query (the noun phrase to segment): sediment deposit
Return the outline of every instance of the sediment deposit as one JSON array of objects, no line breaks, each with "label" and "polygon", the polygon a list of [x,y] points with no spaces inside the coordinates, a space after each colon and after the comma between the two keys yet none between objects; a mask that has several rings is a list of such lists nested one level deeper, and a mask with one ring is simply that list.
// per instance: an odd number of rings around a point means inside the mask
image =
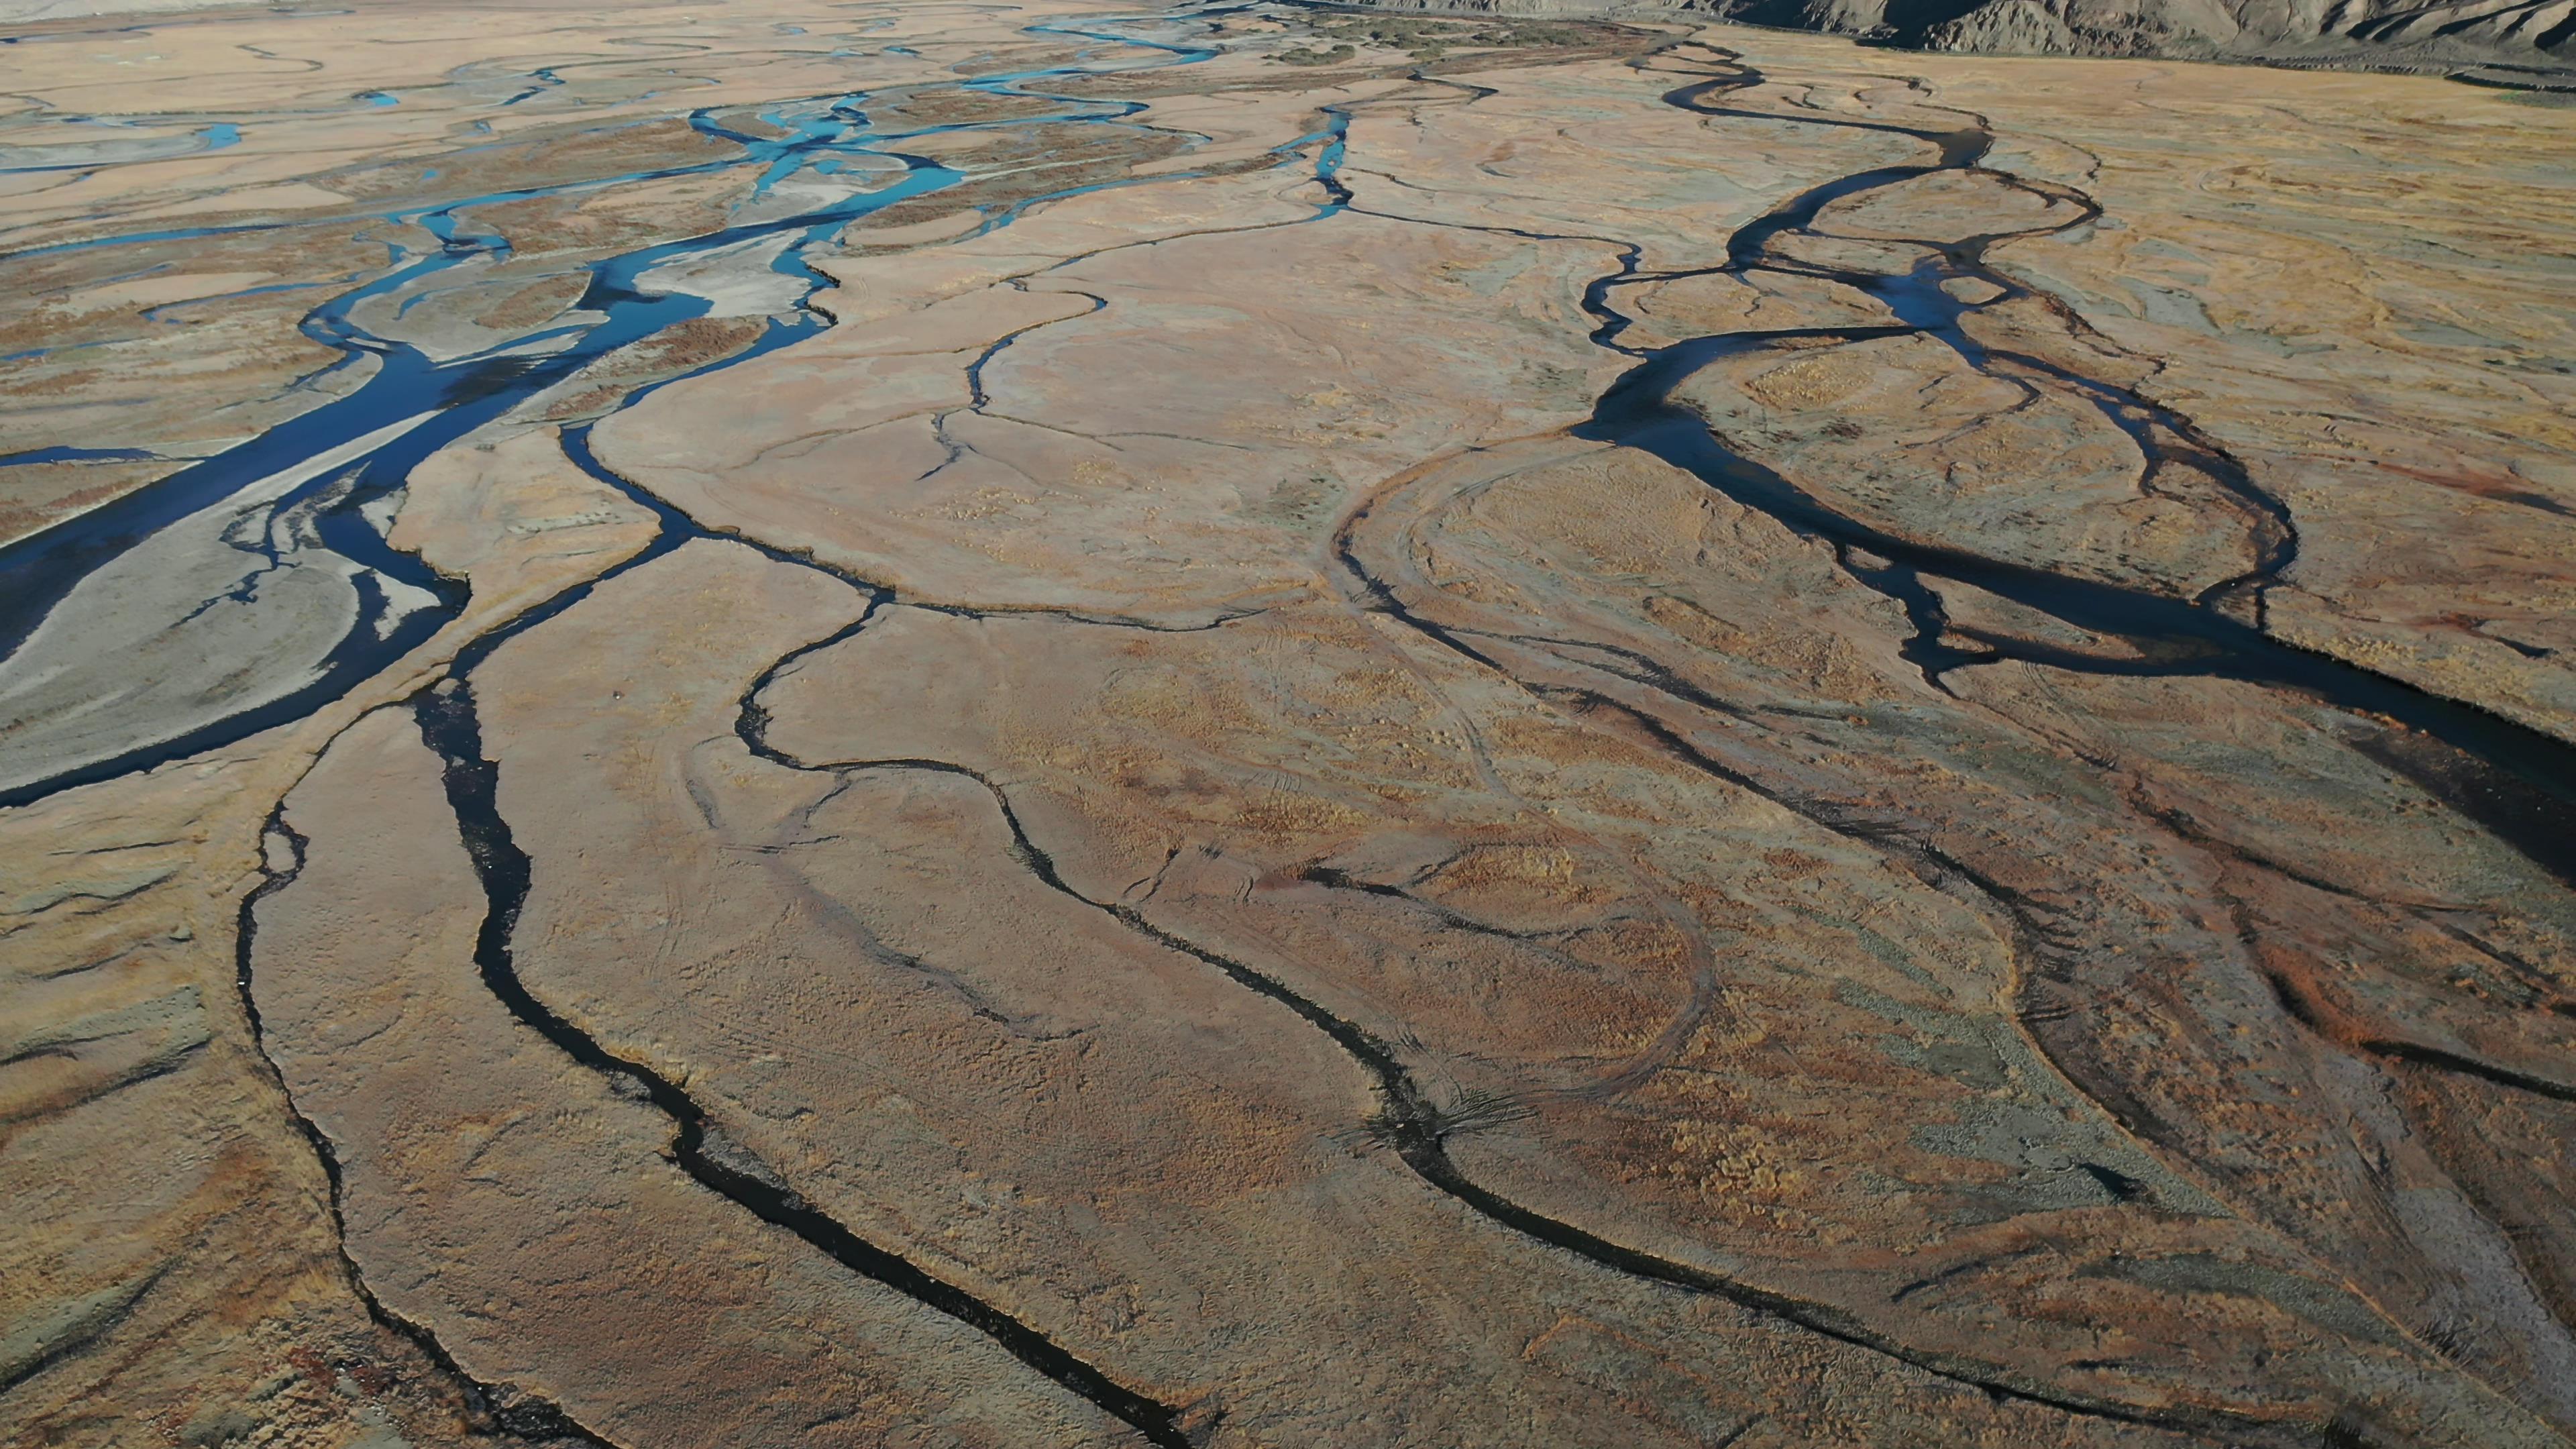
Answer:
[{"label": "sediment deposit", "polygon": [[0,1258],[0,1421],[34,1444],[1664,1445],[2551,1446],[2576,1438],[2576,571],[2576,311],[2566,304],[2576,114],[2438,80],[1908,55],[1733,28],[1423,21],[1390,39],[1344,18],[1265,10],[370,5],[342,14],[233,10],[19,25],[0,258],[11,309],[0,579],[0,1181],[21,1212]]}]

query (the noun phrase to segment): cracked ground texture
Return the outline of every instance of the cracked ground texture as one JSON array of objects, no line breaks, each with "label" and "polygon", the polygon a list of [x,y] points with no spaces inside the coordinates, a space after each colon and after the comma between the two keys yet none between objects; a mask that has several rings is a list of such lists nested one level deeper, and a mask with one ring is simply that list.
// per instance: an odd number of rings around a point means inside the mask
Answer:
[{"label": "cracked ground texture", "polygon": [[[2576,432],[2576,314],[2566,303],[2576,113],[2438,80],[1898,54],[1754,30],[1423,20],[1400,43],[1288,11],[950,5],[359,5],[345,14],[231,10],[20,26],[0,272],[11,277],[0,568],[61,600],[1,658],[0,1433],[10,1445],[1200,1446],[2552,1446],[2576,1437]],[[138,508],[420,365],[408,442],[370,431],[241,523],[46,553],[86,509]],[[184,546],[250,572],[212,598],[181,564]],[[71,114],[134,132],[50,154]]]}]

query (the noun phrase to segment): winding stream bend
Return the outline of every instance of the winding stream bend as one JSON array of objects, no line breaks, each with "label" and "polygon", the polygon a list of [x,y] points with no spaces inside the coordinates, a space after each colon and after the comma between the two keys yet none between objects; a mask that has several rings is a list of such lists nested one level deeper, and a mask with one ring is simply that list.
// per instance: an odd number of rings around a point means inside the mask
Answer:
[{"label": "winding stream bend", "polygon": [[[161,631],[259,606],[266,577],[289,568],[340,567],[352,600],[307,667],[214,700],[155,739],[0,775],[0,806],[183,757],[308,714],[418,645],[459,612],[462,588],[387,545],[369,510],[423,458],[614,352],[707,310],[705,300],[644,285],[653,268],[783,236],[773,268],[809,293],[822,282],[803,257],[873,210],[960,183],[961,174],[898,149],[908,134],[874,132],[861,94],[778,107],[779,139],[759,139],[695,116],[700,131],[741,147],[741,157],[581,184],[598,187],[748,165],[762,169],[761,190],[827,157],[874,157],[900,179],[829,205],[659,245],[595,264],[575,317],[473,356],[447,360],[363,331],[354,310],[441,270],[508,251],[507,238],[471,230],[472,209],[550,192],[497,193],[388,219],[422,225],[442,245],[314,311],[305,330],[375,369],[353,391],[254,440],[0,553],[0,701],[26,676],[54,677],[80,645],[65,624],[175,551],[240,554],[238,572]],[[2044,301],[1984,260],[2008,232],[1945,245],[1901,277],[1822,268],[1775,249],[1833,202],[1944,170],[1980,170],[1992,138],[1973,117],[1939,132],[1821,117],[1812,123],[1902,131],[1934,150],[1929,163],[1861,172],[1810,191],[1735,233],[1708,271],[1787,271],[1846,283],[1887,301],[1899,326],[1794,334],[1849,339],[1909,333],[1940,339],[1976,369],[2003,364],[2052,377],[2135,438],[2153,469],[2181,460],[2219,480],[2242,505],[2257,543],[2253,569],[2186,599],[2101,583],[1904,538],[1846,516],[1721,443],[1672,393],[1694,371],[1793,334],[1738,332],[1641,352],[1621,345],[1620,288],[1689,274],[1640,272],[1636,247],[1586,294],[1600,344],[1637,359],[1576,435],[1654,453],[1743,504],[1832,545],[1851,576],[1903,604],[1918,629],[1907,655],[1937,687],[1944,673],[2007,657],[2091,672],[2190,674],[2243,680],[2403,723],[2454,750],[2459,767],[2428,782],[2562,879],[2576,879],[2576,752],[2547,736],[2271,639],[2263,630],[2263,595],[2297,554],[2291,519],[2218,444],[2143,396],[1978,344],[1945,282],[1973,277],[2014,298]],[[1023,1362],[1162,1446],[1188,1445],[1179,1414],[1015,1318],[853,1233],[784,1187],[703,1150],[710,1113],[674,1082],[610,1052],[534,996],[516,976],[510,946],[529,866],[512,840],[472,708],[471,674],[500,644],[588,596],[583,584],[461,650],[445,684],[411,700],[423,736],[446,764],[446,791],[487,896],[475,957],[484,982],[513,1014],[584,1065],[631,1082],[674,1123],[675,1156],[696,1181],[849,1267],[987,1334]],[[1128,906],[1079,896],[1025,831],[1001,787],[979,775],[1027,866],[1043,882],[1282,1006],[1331,1039],[1368,1074],[1382,1099],[1377,1134],[1418,1178],[1495,1223],[1619,1273],[1718,1297],[2006,1398],[2249,1445],[2329,1443],[2329,1431],[2210,1412],[2139,1409],[1905,1345],[1841,1311],[1631,1248],[1521,1205],[1475,1182],[1448,1157],[1449,1125],[1388,1044],[1265,972],[1201,948]],[[2088,631],[2137,643],[2141,662],[2114,663],[1995,635],[1960,649],[1929,580],[1968,583]],[[1048,96],[1046,81],[1142,64],[1187,65],[1215,51],[1111,30],[1066,30],[1122,57],[966,82],[965,87],[1056,102],[1047,115],[994,125],[1126,122],[1142,105]],[[1354,202],[1337,173],[1347,110],[1326,107],[1326,125],[1275,150],[1323,184],[1319,221]],[[1490,665],[1473,638],[1414,616],[1348,539],[1338,553],[1354,598]],[[577,428],[565,440],[575,464],[653,510],[662,532],[625,571],[704,533],[684,515],[596,464]],[[756,686],[743,699],[738,733],[757,755],[799,769],[972,771],[936,760],[798,761],[768,746]],[[1762,78],[1711,50],[1709,74],[1665,95],[1676,108],[1724,118],[1723,97]],[[746,353],[699,370],[717,369],[830,325],[800,304]],[[1653,687],[1679,687],[1644,663],[1593,656],[1593,666]],[[540,1417],[527,1431],[576,1432],[567,1420]],[[984,223],[1008,225],[1025,201]],[[880,600],[876,584],[840,576]]]},{"label": "winding stream bend", "polygon": [[[1578,434],[1649,452],[1801,534],[1830,541],[1849,575],[1904,605],[1919,630],[1905,651],[1935,684],[1946,670],[2014,659],[2074,672],[2229,679],[2298,692],[2353,714],[2391,719],[2448,747],[2454,760],[2447,770],[2389,762],[2562,880],[2576,884],[2576,745],[2325,655],[2289,646],[2266,632],[2264,596],[2297,557],[2297,535],[2287,508],[2260,488],[2238,460],[2184,417],[2136,392],[2070,370],[2027,352],[2003,352],[1978,341],[1963,324],[1972,313],[2015,301],[2039,305],[2071,334],[2108,346],[2072,309],[1986,261],[1994,245],[2077,229],[2101,216],[2092,198],[1983,165],[1994,140],[1981,117],[1946,130],[1727,109],[1718,99],[1763,83],[1763,75],[1731,56],[1709,50],[1716,73],[1665,93],[1665,103],[1696,113],[1900,132],[1936,150],[1933,162],[1868,170],[1810,189],[1733,234],[1718,272],[1741,276],[1766,272],[1838,282],[1885,302],[1899,326],[1728,332],[1639,353],[1640,365],[1617,381]],[[2011,370],[2044,379],[2084,402],[2131,439],[2146,461],[2139,491],[2154,493],[2160,474],[2180,463],[2218,480],[2250,516],[2254,566],[2187,599],[1999,560],[1886,531],[1839,512],[1755,460],[1729,449],[1673,393],[1687,378],[1722,359],[1792,342],[1847,341],[1909,334],[1936,339],[1984,376]],[[1920,244],[1922,262],[1898,275],[1830,266],[1785,255],[1779,242],[1811,231],[1826,206],[1941,172],[1972,172],[2045,201],[2072,203],[2075,215],[2037,227]],[[2138,657],[2123,661],[1986,632],[1972,651],[1943,641],[1951,626],[1926,579],[1972,585],[2093,635],[2129,642]],[[1632,273],[1612,280],[1618,286],[1691,275]],[[1955,282],[1982,283],[1984,301],[1963,301]]]},{"label": "winding stream bend", "polygon": [[[2129,389],[1981,342],[1965,323],[1975,310],[2016,300],[2037,305],[2072,335],[2115,353],[2073,310],[1986,262],[1995,244],[2079,227],[2100,214],[2091,198],[1985,166],[1993,139],[1981,117],[1921,127],[1806,110],[1733,109],[1722,98],[1764,83],[1761,73],[1717,47],[1685,42],[1656,57],[1690,64],[1700,77],[1663,95],[1666,104],[1704,116],[1905,134],[1933,153],[1925,162],[1860,171],[1810,189],[1736,231],[1709,267],[1649,273],[1629,259],[1588,294],[1596,344],[1635,359],[1572,436],[1649,453],[1797,535],[1826,543],[1843,573],[1900,605],[1915,631],[1902,653],[1936,690],[1950,671],[2013,659],[2077,673],[2237,680],[2328,706],[2360,724],[2348,746],[2422,786],[2561,882],[2576,883],[2576,750],[2558,738],[2331,657],[2292,647],[2266,633],[2264,597],[2297,556],[2293,520],[2225,449],[2182,416]],[[2154,492],[2161,471],[2182,462],[2217,480],[2248,522],[2253,567],[2189,597],[2123,586],[1899,534],[1847,514],[1725,442],[1676,392],[1701,369],[1765,349],[1903,336],[1935,339],[1980,375],[2017,371],[2080,399],[2131,438],[2145,461],[2139,491]],[[2052,910],[1881,812],[1817,794],[1749,749],[1733,761],[1705,753],[1677,726],[1579,678],[1620,681],[1713,720],[1742,714],[1648,655],[1566,631],[1492,633],[1438,617],[1439,584],[1403,568],[1407,551],[1424,546],[1402,522],[1364,544],[1375,516],[1407,485],[1400,478],[1347,514],[1333,545],[1348,597],[1579,718],[1610,718],[1645,746],[1763,797],[1908,868],[1932,886],[1987,903],[2013,924],[2016,954],[2050,970]],[[2238,1444],[2361,1442],[2339,1425],[2258,1420],[2216,1411],[2174,1412],[2061,1394],[1995,1366],[1929,1356],[1827,1305],[1806,1303],[1616,1243],[1498,1196],[1461,1173],[1440,1147],[1446,1129],[1390,1060],[1352,1049],[1384,1079],[1392,1141],[1417,1174],[1493,1219],[1616,1270],[1722,1296],[2002,1395]],[[2077,210],[2072,220],[1954,240],[1895,240],[1922,257],[1903,271],[1876,272],[1806,262],[1778,243],[1811,234],[1827,206],[1942,172],[1969,172]],[[1677,277],[1771,273],[1835,281],[1884,302],[1892,324],[1727,332],[1639,350],[1617,340],[1633,323],[1612,304],[1621,289]],[[2135,658],[2112,658],[1950,624],[1938,587],[1948,583],[1975,586],[2087,633],[2129,643]],[[2566,1086],[2461,1056],[2400,1043],[2361,1042],[2360,1049],[2567,1101]],[[2434,747],[2413,759],[2371,747],[2369,735],[2390,724]],[[2047,1017],[2024,1006],[2024,1028],[2065,1073]],[[1534,649],[1563,669],[1535,677],[1494,646]],[[2096,1097],[2114,1118],[2139,1131],[2117,1100]],[[2189,822],[2157,817],[2187,835]]]},{"label": "winding stream bend", "polygon": [[[741,146],[740,159],[645,171],[559,188],[490,194],[386,219],[424,225],[443,245],[308,314],[304,331],[377,368],[356,390],[238,447],[0,552],[0,701],[16,675],[59,676],[61,663],[47,658],[48,628],[180,554],[236,551],[252,561],[229,589],[155,629],[183,631],[212,607],[258,608],[261,574],[335,558],[355,586],[355,610],[319,664],[299,677],[208,701],[201,717],[150,743],[0,783],[0,808],[185,756],[309,714],[426,640],[460,611],[464,590],[388,544],[369,504],[392,493],[423,458],[610,355],[709,309],[707,300],[645,285],[653,269],[784,236],[770,268],[799,282],[796,314],[772,319],[755,347],[681,375],[698,376],[787,344],[831,324],[801,301],[828,283],[803,260],[853,221],[897,202],[960,184],[967,174],[893,148],[932,132],[1056,123],[1123,124],[1147,105],[1049,94],[1047,82],[1148,66],[1191,65],[1219,52],[1145,30],[1186,31],[1189,20],[1149,17],[1082,27],[1035,25],[1027,32],[1092,42],[1071,65],[979,76],[958,89],[1051,102],[1037,117],[876,132],[861,93],[780,106],[762,115],[783,136],[762,140],[693,114],[693,127]],[[423,738],[445,763],[446,794],[488,901],[474,953],[486,985],[514,1017],[579,1062],[628,1086],[674,1122],[673,1159],[699,1184],[864,1276],[982,1332],[1024,1363],[1163,1449],[1189,1449],[1177,1408],[1132,1390],[1005,1311],[864,1240],[735,1151],[707,1151],[707,1112],[672,1080],[614,1054],[535,997],[517,978],[510,944],[529,869],[496,805],[496,768],[484,759],[467,679],[497,647],[589,596],[599,579],[569,589],[463,646],[446,683],[411,700]],[[467,212],[507,201],[741,167],[760,167],[755,199],[810,165],[857,155],[895,162],[899,180],[831,204],[649,247],[594,264],[573,318],[481,353],[447,362],[362,329],[355,310],[444,269],[508,252],[506,236],[468,231]],[[343,1272],[372,1315],[419,1345],[502,1430],[525,1439],[610,1443],[550,1402],[514,1386],[477,1381],[425,1326],[396,1317],[370,1290],[343,1244]],[[636,569],[707,532],[681,513],[596,464],[584,425],[563,436],[574,464],[652,511],[657,537],[603,578]],[[252,966],[259,903],[294,883],[305,843],[276,815],[266,838],[291,863],[270,870],[242,902],[237,943],[240,996],[259,1034]],[[1341,113],[1273,150],[1274,166],[1305,166],[1329,195],[1318,217],[1340,208]],[[325,1167],[337,1229],[343,1171],[328,1135],[299,1113],[297,1123]],[[975,235],[1009,224],[1037,202],[1124,183],[1115,180],[1029,196],[986,214]],[[973,407],[985,405],[980,370],[1005,337],[973,365]],[[772,559],[821,566],[755,542]],[[835,574],[878,600],[875,585]],[[156,234],[75,245],[167,239]]]},{"label": "winding stream bend", "polygon": [[[1049,94],[1048,81],[1208,60],[1218,52],[1186,41],[1187,17],[1027,27],[1032,34],[1089,43],[1072,65],[975,77],[954,89],[1049,103],[1031,117],[887,131],[873,125],[865,92],[779,103],[761,112],[772,138],[728,128],[707,110],[688,116],[693,129],[739,150],[733,157],[449,201],[375,219],[424,231],[438,244],[309,312],[300,330],[342,357],[296,387],[307,390],[364,365],[364,380],[338,398],[139,490],[0,548],[0,715],[16,722],[0,739],[0,808],[205,751],[309,714],[428,639],[463,607],[464,588],[385,542],[380,508],[421,460],[601,361],[709,310],[709,300],[655,282],[651,275],[759,245],[776,249],[768,269],[790,280],[798,298],[749,349],[705,364],[686,376],[724,369],[831,325],[804,301],[827,283],[803,259],[873,212],[961,184],[966,173],[903,151],[905,141],[943,132],[1063,124],[1126,125],[1145,103]],[[591,263],[582,297],[557,320],[469,356],[444,358],[366,329],[360,311],[453,269],[509,255],[508,236],[481,228],[477,214],[504,204],[729,171],[756,176],[746,220]],[[138,679],[127,649],[260,661],[263,667],[213,678]],[[783,181],[833,175],[893,177],[870,190],[846,181],[839,200],[787,208],[769,201]],[[184,240],[190,233],[151,230],[20,250],[18,257]],[[103,716],[145,716],[148,730],[99,728]],[[1006,225],[1040,195],[985,218],[982,230]],[[60,449],[5,461],[54,461]]]},{"label": "winding stream bend", "polygon": [[[1772,243],[1810,225],[1828,204],[1945,170],[1980,169],[1992,137],[1970,117],[1954,129],[1922,132],[1877,122],[1811,121],[1903,132],[1936,151],[1927,164],[1870,169],[1814,188],[1735,232],[1710,272],[1799,271],[1846,281],[1889,301],[1902,326],[1827,334],[1742,332],[1641,352],[1616,340],[1632,321],[1611,304],[1620,288],[1692,273],[1640,271],[1638,246],[1619,244],[1622,267],[1586,290],[1595,343],[1638,359],[1574,435],[1650,452],[1800,533],[1828,540],[1851,575],[1902,603],[1919,631],[1906,652],[1937,688],[1944,672],[2006,657],[2087,669],[2226,677],[2298,691],[2343,709],[2393,718],[2450,746],[2462,768],[2538,785],[2541,800],[2501,809],[2443,777],[2430,781],[2544,866],[2563,868],[2571,754],[2560,742],[2487,714],[2275,641],[2262,632],[2263,593],[2296,555],[2288,512],[2256,487],[2240,464],[2183,418],[2137,394],[1976,345],[1960,324],[1970,307],[1940,286],[1955,276],[1991,279],[2000,299],[2035,295],[1983,262],[1986,248],[2024,233],[1997,233],[1937,248],[1932,259],[1899,277],[1825,270],[1774,255]],[[1783,337],[1900,335],[1935,335],[1977,368],[2005,361],[2048,372],[2138,440],[2149,473],[2182,459],[2217,476],[2253,521],[2256,566],[2191,598],[2162,596],[1903,539],[1840,514],[1718,442],[1703,419],[1670,399],[1678,383],[1717,358]],[[1000,782],[941,759],[801,760],[770,745],[761,691],[793,661],[867,628],[868,619],[784,657],[744,695],[736,733],[757,757],[826,775],[910,770],[970,778],[987,790],[1024,867],[1041,882],[1156,943],[1199,960],[1319,1030],[1369,1076],[1381,1101],[1370,1130],[1419,1179],[1495,1224],[1620,1274],[1715,1297],[2007,1400],[2234,1445],[2325,1445],[2343,1442],[2336,1426],[2269,1420],[2215,1408],[2139,1405],[2071,1391],[1997,1364],[1911,1345],[1845,1311],[1624,1244],[1521,1203],[1480,1183],[1449,1155],[1448,1141],[1463,1125],[1420,1086],[1395,1046],[1266,970],[1208,949],[1130,905],[1082,895],[1031,836]],[[2116,664],[1999,637],[1970,652],[1941,642],[1948,624],[1926,580],[1973,583],[2090,631],[2139,643],[2147,664]],[[1335,548],[1355,600],[1508,677],[1510,671],[1464,635],[1417,616],[1359,555],[1346,522]],[[2028,927],[2030,903],[1934,847],[1824,817],[1831,827],[1971,884]],[[1666,103],[1706,116],[1730,114],[1709,99],[1762,83],[1761,75],[1725,53],[1701,47],[1713,67],[1704,78],[1665,94]],[[1645,660],[1622,676],[1662,688],[1686,688]],[[1336,178],[1333,206],[1406,221],[1369,208]],[[1578,239],[1505,227],[1472,226],[1542,241]],[[1789,798],[1754,777],[1728,776],[1778,801]],[[1665,745],[1725,774],[1676,737]],[[2017,176],[1986,170],[2011,186],[2037,189]],[[1587,664],[1622,672],[1622,663],[1593,655]]]}]

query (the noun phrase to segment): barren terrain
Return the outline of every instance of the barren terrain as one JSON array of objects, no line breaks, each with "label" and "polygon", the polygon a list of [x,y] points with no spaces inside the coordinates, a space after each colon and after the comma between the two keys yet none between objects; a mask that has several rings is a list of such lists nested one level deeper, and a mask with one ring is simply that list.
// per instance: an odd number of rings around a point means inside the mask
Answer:
[{"label": "barren terrain", "polygon": [[1914,55],[1734,28],[1426,19],[1396,33],[1308,11],[922,3],[357,4],[15,22],[0,152],[0,944],[0,1433],[10,1444],[814,1446],[2553,1446],[2576,1433],[2576,111],[2434,79]]}]

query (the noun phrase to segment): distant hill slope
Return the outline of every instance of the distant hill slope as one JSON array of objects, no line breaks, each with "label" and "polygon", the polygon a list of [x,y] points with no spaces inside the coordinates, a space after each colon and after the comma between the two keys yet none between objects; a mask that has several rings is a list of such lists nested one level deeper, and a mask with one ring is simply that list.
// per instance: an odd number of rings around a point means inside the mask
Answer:
[{"label": "distant hill slope", "polygon": [[1375,8],[1569,17],[1678,12],[1764,25],[1845,34],[1920,49],[1993,53],[2172,57],[2446,72],[2492,83],[2576,91],[2576,0],[2121,0],[1351,0]]}]

